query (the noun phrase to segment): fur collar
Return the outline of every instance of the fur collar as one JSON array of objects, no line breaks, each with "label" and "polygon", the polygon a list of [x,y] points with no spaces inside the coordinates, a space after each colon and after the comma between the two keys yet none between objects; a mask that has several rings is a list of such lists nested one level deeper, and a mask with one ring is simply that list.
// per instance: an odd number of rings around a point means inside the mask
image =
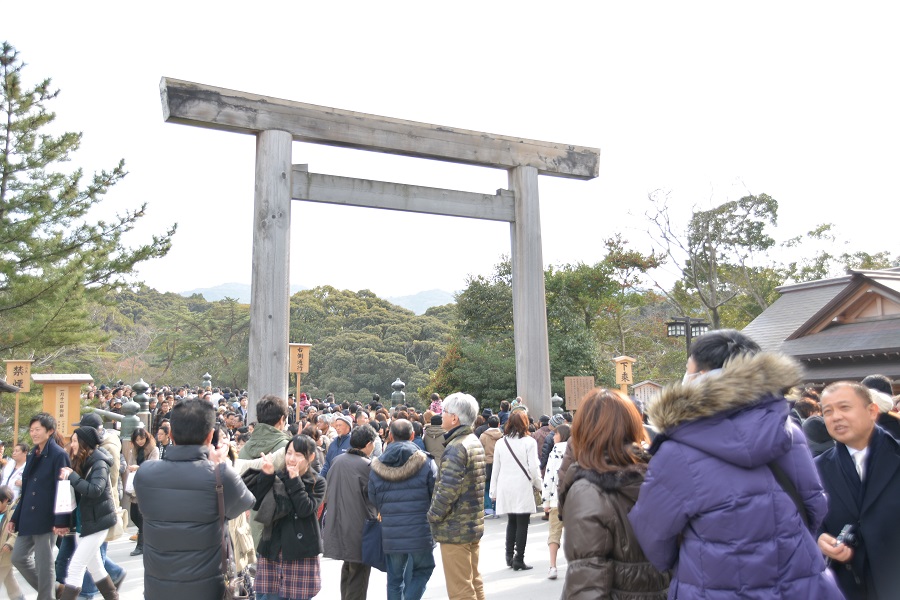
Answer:
[{"label": "fur collar", "polygon": [[402,465],[395,467],[386,465],[376,458],[372,461],[371,466],[372,470],[379,476],[386,481],[395,482],[407,480],[416,475],[425,463],[427,459],[427,455],[420,450],[410,456]]},{"label": "fur collar", "polygon": [[753,405],[761,398],[774,395],[782,395],[785,391],[801,382],[802,370],[799,364],[791,358],[780,354],[762,352],[751,356],[740,356],[728,362],[719,373],[687,384],[677,383],[666,387],[647,409],[649,420],[660,432],[665,432],[680,424]]},{"label": "fur collar", "polygon": [[632,486],[639,485],[643,482],[647,469],[647,464],[640,463],[600,473],[593,470],[580,468],[576,463],[572,483],[583,478],[608,493],[621,491]]}]

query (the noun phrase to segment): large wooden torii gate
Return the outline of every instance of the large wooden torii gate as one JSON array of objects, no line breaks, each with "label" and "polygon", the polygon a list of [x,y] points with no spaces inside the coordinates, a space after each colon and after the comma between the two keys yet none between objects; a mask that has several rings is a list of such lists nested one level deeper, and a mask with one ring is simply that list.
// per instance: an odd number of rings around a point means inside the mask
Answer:
[{"label": "large wooden torii gate", "polygon": [[[538,189],[538,174],[579,179],[597,178],[599,168],[599,149],[544,142],[451,128],[295,102],[162,77],[160,87],[164,121],[254,135],[257,139],[255,182],[248,395],[251,399],[251,418],[255,417],[255,402],[266,393],[286,397],[288,366],[290,221],[291,199],[510,222],[517,393],[536,414],[550,414],[550,373]],[[508,171],[509,189],[491,195],[308,173],[305,165],[292,165],[292,141],[314,143],[504,169]]]}]

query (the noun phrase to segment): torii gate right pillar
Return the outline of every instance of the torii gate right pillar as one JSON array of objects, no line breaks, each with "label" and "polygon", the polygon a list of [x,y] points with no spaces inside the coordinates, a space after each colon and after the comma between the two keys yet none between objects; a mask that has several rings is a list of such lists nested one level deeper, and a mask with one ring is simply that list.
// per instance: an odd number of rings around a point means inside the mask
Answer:
[{"label": "torii gate right pillar", "polygon": [[551,414],[551,395],[549,354],[538,186],[538,170],[530,166],[519,166],[508,170],[509,187],[515,196],[515,220],[510,225],[514,336],[517,392],[536,419],[539,414]]}]

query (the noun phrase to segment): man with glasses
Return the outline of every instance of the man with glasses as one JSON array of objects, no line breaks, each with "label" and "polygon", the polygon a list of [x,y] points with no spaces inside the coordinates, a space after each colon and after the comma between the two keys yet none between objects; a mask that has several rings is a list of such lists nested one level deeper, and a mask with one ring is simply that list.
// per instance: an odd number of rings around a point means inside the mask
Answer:
[{"label": "man with glasses", "polygon": [[52,439],[57,425],[54,417],[47,413],[40,413],[31,418],[29,430],[34,446],[27,459],[22,478],[21,499],[6,526],[10,533],[18,533],[12,556],[12,563],[31,586],[38,591],[38,600],[51,600],[54,596],[54,564],[52,549],[57,535],[66,535],[69,529],[70,513],[54,514],[56,490],[60,469],[71,466],[67,452]]}]

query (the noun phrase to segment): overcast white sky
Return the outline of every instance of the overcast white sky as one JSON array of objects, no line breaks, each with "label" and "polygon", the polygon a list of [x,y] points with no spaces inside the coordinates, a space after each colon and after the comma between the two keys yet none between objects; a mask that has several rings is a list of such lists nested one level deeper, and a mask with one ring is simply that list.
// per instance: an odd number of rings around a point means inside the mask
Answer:
[{"label": "overcast white sky", "polygon": [[[62,94],[52,105],[60,127],[85,133],[75,162],[89,173],[125,159],[130,175],[108,195],[104,210],[122,210],[148,202],[143,232],[163,232],[173,221],[180,224],[169,256],[141,267],[139,277],[161,291],[178,291],[230,282],[250,282],[255,145],[252,137],[163,123],[158,86],[164,76],[325,106],[505,135],[601,148],[600,176],[590,182],[540,177],[544,263],[596,262],[602,258],[602,240],[621,230],[634,245],[649,250],[644,214],[649,191],[666,189],[685,220],[693,206],[707,207],[748,193],[768,193],[780,201],[782,237],[796,235],[823,221],[837,222],[850,249],[897,251],[897,166],[900,162],[900,42],[897,3],[773,2],[734,3],[662,2],[176,2],[20,2],[3,6],[0,37],[16,46],[26,63],[25,80],[51,77]],[[499,223],[294,202],[291,283],[307,286],[325,284],[392,297],[428,289],[459,290],[468,274],[488,274],[501,255],[509,252],[509,226]],[[295,143],[293,160],[314,172],[491,193],[508,185],[504,171]]]}]

